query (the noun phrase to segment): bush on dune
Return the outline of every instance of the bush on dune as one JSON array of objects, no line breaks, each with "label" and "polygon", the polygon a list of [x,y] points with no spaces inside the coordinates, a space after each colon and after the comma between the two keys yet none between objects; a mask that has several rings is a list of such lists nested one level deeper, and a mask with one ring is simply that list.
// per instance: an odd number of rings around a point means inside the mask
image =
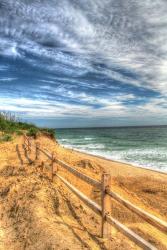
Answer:
[{"label": "bush on dune", "polygon": [[50,128],[44,128],[40,129],[41,132],[46,135],[53,139],[55,138],[55,130]]},{"label": "bush on dune", "polygon": [[8,134],[3,134],[5,135],[0,136],[0,142],[4,142],[11,141],[12,140],[12,136]]},{"label": "bush on dune", "polygon": [[0,112],[0,131],[6,134],[12,134],[21,135],[26,132],[27,135],[30,136],[36,137],[39,132],[40,132],[49,136],[52,138],[54,138],[55,131],[53,130],[55,129],[44,128],[40,128],[36,126],[33,124],[28,123],[19,121],[17,117],[14,115],[8,112]]},{"label": "bush on dune", "polygon": [[37,137],[37,133],[40,131],[36,128],[32,128],[34,127],[30,128],[26,134],[28,136],[30,136],[36,138]]}]

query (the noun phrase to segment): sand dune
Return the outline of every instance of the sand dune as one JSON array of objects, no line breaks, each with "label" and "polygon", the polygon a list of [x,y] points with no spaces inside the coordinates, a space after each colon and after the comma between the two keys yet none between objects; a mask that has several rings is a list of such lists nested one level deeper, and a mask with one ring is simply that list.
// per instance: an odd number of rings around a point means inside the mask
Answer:
[{"label": "sand dune", "polygon": [[[100,237],[100,218],[88,208],[74,195],[55,177],[53,184],[50,180],[49,163],[41,153],[40,158],[37,162],[30,164],[22,147],[23,137],[16,137],[13,142],[8,142],[0,145],[0,198],[1,202],[0,209],[0,249],[78,249],[138,249],[136,245],[112,227],[107,228],[111,231],[111,238],[103,241]],[[91,156],[66,149],[47,137],[42,136],[37,139],[43,148],[47,148],[51,152],[53,151],[56,157],[66,162],[95,179],[100,180],[103,170],[110,172],[112,176],[112,189],[135,204],[160,218],[167,220],[167,180],[166,175],[155,173],[154,172],[133,167],[126,164],[118,163]],[[162,232],[154,228],[131,212],[112,200],[112,215],[124,224],[131,228],[160,249],[166,249],[167,236]],[[83,192],[98,203],[100,203],[100,193],[96,190],[65,171],[59,165],[59,172]],[[45,168],[42,172],[41,161],[45,162]],[[34,151],[29,154],[30,159],[34,159]],[[17,143],[19,146],[19,158],[16,149]]]}]

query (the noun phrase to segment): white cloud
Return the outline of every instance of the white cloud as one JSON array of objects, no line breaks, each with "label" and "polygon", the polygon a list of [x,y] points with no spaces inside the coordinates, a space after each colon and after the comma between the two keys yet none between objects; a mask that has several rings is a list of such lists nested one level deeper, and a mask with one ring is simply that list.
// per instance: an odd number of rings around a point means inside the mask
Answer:
[{"label": "white cloud", "polygon": [[[11,13],[15,18],[10,28],[8,18],[4,15],[1,16],[0,20],[3,25],[2,30],[2,34],[14,37],[10,40],[1,40],[1,54],[15,56],[21,56],[18,49],[52,60],[52,65],[48,65],[48,69],[55,71],[60,69],[57,64],[62,63],[69,66],[63,70],[70,74],[75,72],[70,70],[70,66],[81,68],[82,73],[89,72],[96,74],[99,70],[95,70],[90,63],[103,61],[109,67],[103,73],[110,78],[134,85],[142,86],[160,91],[162,93],[166,92],[167,72],[165,69],[167,62],[167,47],[166,43],[167,37],[167,19],[166,15],[167,7],[167,2],[163,0],[157,0],[153,2],[149,0],[142,1],[132,0],[134,1],[112,0],[95,0],[94,2],[87,0],[84,5],[79,2],[73,4],[68,1],[53,1],[48,3],[40,1],[27,4],[21,1],[16,2],[9,0],[8,3]],[[136,73],[140,76],[139,80],[126,77],[121,73],[117,73],[112,70],[113,66],[117,68],[121,68]],[[60,49],[74,52],[77,56],[65,55],[57,50],[57,45]],[[42,45],[52,46],[50,48]],[[77,55],[78,51],[82,56]]]},{"label": "white cloud", "polygon": [[0,83],[3,82],[16,80],[18,78],[7,77],[1,78],[0,76]]},{"label": "white cloud", "polygon": [[[0,97],[0,104],[1,102],[0,110],[5,111],[17,112],[20,116],[25,115],[22,117],[40,118],[44,119],[49,118],[61,118],[80,117],[84,119],[90,118],[93,119],[122,119],[120,118],[133,119],[149,119],[149,117],[158,117],[164,119],[164,116],[167,116],[166,100],[165,98],[151,99],[149,103],[144,104],[136,106],[131,105],[127,106],[122,102],[126,99],[133,99],[136,97],[132,95],[121,96],[111,99],[102,99],[101,98],[99,102],[98,99],[82,94],[76,98],[81,98],[84,102],[85,98],[89,104],[101,104],[102,106],[96,109],[91,105],[78,104],[74,104],[62,103],[57,101],[40,99],[36,100],[28,98],[9,98]],[[40,96],[37,97],[41,98]]]},{"label": "white cloud", "polygon": [[[5,0],[0,11],[0,26],[1,30],[0,45],[0,55],[7,57],[20,58],[31,64],[31,66],[37,67],[51,75],[44,79],[39,78],[37,86],[41,83],[40,89],[34,96],[36,100],[25,98],[0,98],[1,109],[21,112],[25,112],[29,116],[55,117],[56,116],[73,116],[74,114],[78,116],[107,117],[125,117],[166,114],[167,78],[167,4],[165,0],[146,1],[130,0],[102,0],[70,1],[66,0],[58,1],[19,1],[8,0],[7,6]],[[144,98],[145,103],[127,106],[124,102],[138,100],[143,97],[124,91],[127,84],[133,86],[140,88],[142,87],[159,92],[161,98]],[[114,95],[111,90],[117,87],[117,82],[122,83],[122,89],[119,94]],[[16,80],[18,78],[4,76],[0,78],[0,82]],[[56,99],[49,99],[49,94],[58,95],[63,102],[62,104]],[[67,104],[68,99],[75,101],[78,100],[78,104]],[[93,81],[95,76],[104,76],[100,79]],[[95,92],[100,88],[104,92],[101,94]],[[6,66],[0,67],[0,71],[7,70]],[[113,84],[107,84],[107,80],[112,80]],[[99,105],[95,112],[94,105]],[[9,17],[14,17],[12,23]],[[86,88],[92,91],[86,92]],[[102,80],[107,78],[106,83]]]}]

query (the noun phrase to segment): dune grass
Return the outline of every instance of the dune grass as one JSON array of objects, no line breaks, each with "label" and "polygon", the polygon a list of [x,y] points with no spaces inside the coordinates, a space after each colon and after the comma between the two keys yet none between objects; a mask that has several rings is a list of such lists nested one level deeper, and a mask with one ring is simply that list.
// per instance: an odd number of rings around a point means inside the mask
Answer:
[{"label": "dune grass", "polygon": [[36,137],[38,133],[43,133],[53,138],[55,133],[54,129],[44,128],[40,128],[33,124],[28,123],[24,122],[18,120],[16,116],[10,113],[6,112],[0,112],[0,133],[1,131],[0,141],[9,141],[13,138],[12,137],[13,134],[18,135],[25,133],[29,136],[31,136]]}]

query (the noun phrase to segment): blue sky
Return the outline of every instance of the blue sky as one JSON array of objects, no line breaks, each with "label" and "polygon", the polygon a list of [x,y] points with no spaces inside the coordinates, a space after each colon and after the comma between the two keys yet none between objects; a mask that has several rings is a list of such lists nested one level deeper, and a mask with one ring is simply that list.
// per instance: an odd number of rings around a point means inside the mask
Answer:
[{"label": "blue sky", "polygon": [[167,4],[167,0],[145,0],[141,1],[135,0],[60,0],[38,0],[34,1],[22,0],[1,0],[0,7],[0,110],[13,112],[23,119],[43,126],[60,127],[109,126],[167,124]]}]

